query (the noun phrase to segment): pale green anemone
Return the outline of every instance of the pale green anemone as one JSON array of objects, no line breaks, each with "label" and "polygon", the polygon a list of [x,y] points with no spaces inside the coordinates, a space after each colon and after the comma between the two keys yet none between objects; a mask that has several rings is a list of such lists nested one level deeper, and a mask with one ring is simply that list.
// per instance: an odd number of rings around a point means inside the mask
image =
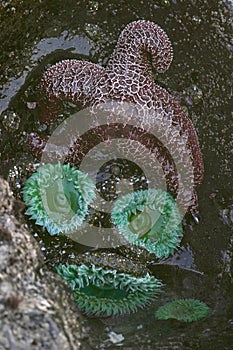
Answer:
[{"label": "pale green anemone", "polygon": [[42,166],[27,180],[23,190],[23,198],[28,208],[26,214],[30,216],[30,219],[35,220],[37,225],[44,226],[51,235],[62,233],[66,234],[71,233],[78,227],[81,225],[88,211],[88,205],[95,197],[95,187],[93,183],[86,174],[72,167],[68,164],[64,165],[59,164],[46,164]]},{"label": "pale green anemone", "polygon": [[160,281],[148,273],[141,277],[134,277],[133,275],[126,273],[120,273],[115,270],[94,266],[96,265],[87,266],[83,264],[79,266],[75,265],[66,265],[60,264],[57,268],[58,274],[70,284],[74,294],[76,302],[82,312],[89,315],[102,316],[122,315],[128,313],[136,311],[138,308],[142,308],[148,304],[158,293],[162,285]]},{"label": "pale green anemone", "polygon": [[158,309],[156,313],[156,318],[163,320],[172,319],[176,319],[180,321],[189,322],[196,321],[208,316],[209,314],[209,307],[204,303],[198,300],[192,299],[183,299],[179,300],[176,300],[168,303]]},{"label": "pale green anemone", "polygon": [[117,200],[112,212],[112,218],[114,222],[118,227],[120,232],[129,243],[143,247],[160,258],[166,257],[170,254],[172,254],[179,245],[182,238],[182,225],[179,210],[173,197],[168,193],[160,189],[151,189],[147,190],[141,190],[128,194]]}]

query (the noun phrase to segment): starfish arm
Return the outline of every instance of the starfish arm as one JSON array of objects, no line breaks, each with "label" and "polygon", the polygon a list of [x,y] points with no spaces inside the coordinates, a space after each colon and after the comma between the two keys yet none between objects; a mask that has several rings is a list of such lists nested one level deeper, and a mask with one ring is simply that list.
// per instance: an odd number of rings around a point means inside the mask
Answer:
[{"label": "starfish arm", "polygon": [[173,121],[174,125],[178,124],[181,128],[180,130],[182,134],[186,133],[188,138],[187,142],[187,146],[190,150],[192,159],[194,174],[194,182],[197,187],[201,182],[203,177],[204,169],[203,161],[198,139],[196,131],[191,120],[187,116],[184,110],[174,98],[173,96],[168,93],[165,89],[155,84],[154,96],[155,102],[159,99],[162,103],[163,109],[166,111],[173,111]]},{"label": "starfish arm", "polygon": [[84,107],[89,104],[93,97],[95,83],[99,75],[103,74],[104,68],[93,63],[74,59],[64,60],[52,66],[44,73],[39,87],[40,93],[42,97],[40,105],[42,110],[42,120],[53,120],[60,108],[59,107],[62,101],[67,101]]},{"label": "starfish arm", "polygon": [[153,68],[162,73],[168,69],[173,59],[173,49],[170,40],[164,30],[156,24],[152,22],[143,20],[139,20],[128,24],[122,32],[118,40],[117,45],[106,67],[112,70],[119,70],[123,71],[131,66],[145,68],[152,63],[147,62],[148,60],[148,54],[151,56]]}]

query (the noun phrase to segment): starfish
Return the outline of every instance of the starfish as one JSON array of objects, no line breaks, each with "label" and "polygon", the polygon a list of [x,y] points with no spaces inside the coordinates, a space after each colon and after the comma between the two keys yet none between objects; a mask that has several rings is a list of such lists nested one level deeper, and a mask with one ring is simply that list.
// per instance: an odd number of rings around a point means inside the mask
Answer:
[{"label": "starfish", "polygon": [[[170,142],[176,140],[177,144],[182,136],[187,135],[187,149],[191,156],[194,173],[194,189],[201,183],[203,175],[203,163],[197,135],[193,124],[177,101],[166,90],[155,83],[153,76],[153,69],[163,74],[169,67],[173,58],[173,51],[171,43],[166,33],[156,24],[149,21],[140,20],[128,24],[120,35],[116,46],[105,68],[90,62],[72,59],[61,61],[49,68],[43,75],[39,88],[42,97],[41,101],[42,119],[47,122],[51,122],[56,116],[62,102],[69,101],[81,107],[95,106],[110,101],[123,101],[135,104],[156,112],[162,123],[164,118],[172,118],[170,128],[177,128],[178,132]],[[175,166],[169,158],[168,152],[160,147],[157,141],[147,137],[147,146],[156,147],[160,157],[160,161],[164,171],[165,177],[169,178],[176,193],[178,185],[173,183],[171,179],[177,178]],[[40,139],[38,135],[33,134],[30,140],[31,146],[35,153],[39,153],[44,145],[44,141]],[[194,214],[198,212],[197,200],[195,190],[193,191],[193,199],[190,205],[190,211]],[[139,136],[140,132],[134,132],[134,137],[126,127],[123,133],[129,138],[140,139],[142,143],[145,137]],[[79,156],[75,150],[66,160],[75,163]],[[98,130],[99,135],[104,139],[108,138],[108,130]],[[90,147],[96,142],[89,139]],[[155,122],[151,119],[151,125]]]}]

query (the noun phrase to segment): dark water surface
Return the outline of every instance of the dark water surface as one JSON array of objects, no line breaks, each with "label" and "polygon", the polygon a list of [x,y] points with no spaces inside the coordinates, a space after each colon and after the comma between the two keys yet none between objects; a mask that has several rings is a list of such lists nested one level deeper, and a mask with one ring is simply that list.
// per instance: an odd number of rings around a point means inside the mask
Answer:
[{"label": "dark water surface", "polygon": [[[151,270],[167,284],[160,298],[146,309],[124,318],[108,319],[86,319],[84,323],[83,349],[119,348],[109,340],[108,333],[112,331],[123,335],[124,339],[120,344],[123,349],[233,349],[232,262],[233,238],[232,234],[233,218],[232,183],[232,165],[231,160],[233,147],[232,140],[232,58],[233,54],[232,29],[232,10],[230,6],[219,1],[171,1],[167,0],[155,1],[52,1],[0,1],[0,41],[1,45],[0,66],[0,111],[1,115],[0,132],[0,173],[9,180],[16,197],[20,198],[20,187],[33,170],[33,165],[40,162],[31,153],[27,143],[27,135],[33,131],[45,135],[49,134],[60,122],[74,110],[74,106],[68,105],[55,123],[49,128],[39,121],[39,112],[33,103],[37,101],[36,87],[45,68],[61,59],[70,58],[85,59],[101,65],[105,65],[116,43],[119,34],[126,24],[137,19],[146,19],[156,22],[166,31],[171,40],[174,50],[174,60],[169,70],[163,75],[156,74],[155,78],[158,83],[180,99],[197,130],[204,160],[205,170],[204,180],[198,191],[200,210],[200,225],[195,225],[186,217],[184,224],[184,236],[182,251],[170,261],[170,265],[150,265]],[[157,321],[154,316],[155,311],[159,305],[176,298],[197,298],[207,303],[211,310],[211,317],[195,323],[187,324],[172,321]],[[52,238],[41,239],[46,235],[31,223],[30,229],[40,242],[48,261],[56,254],[56,261],[62,260],[73,251],[78,252],[82,248],[64,239]],[[173,266],[179,263],[180,268]]]}]

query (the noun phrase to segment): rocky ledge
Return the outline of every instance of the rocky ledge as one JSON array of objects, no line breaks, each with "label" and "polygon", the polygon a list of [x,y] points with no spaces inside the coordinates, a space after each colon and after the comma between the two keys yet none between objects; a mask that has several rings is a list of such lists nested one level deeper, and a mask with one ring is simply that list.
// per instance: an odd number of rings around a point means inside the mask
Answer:
[{"label": "rocky ledge", "polygon": [[78,312],[76,305],[71,303],[72,297],[68,288],[61,279],[44,265],[44,260],[37,243],[24,226],[18,222],[15,216],[15,207],[23,204],[15,202],[10,190],[7,182],[0,178],[0,350],[13,350],[46,349],[53,350],[80,349],[81,345],[80,339],[82,318]]}]

